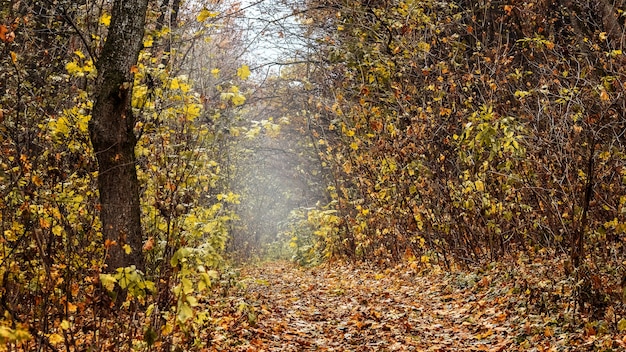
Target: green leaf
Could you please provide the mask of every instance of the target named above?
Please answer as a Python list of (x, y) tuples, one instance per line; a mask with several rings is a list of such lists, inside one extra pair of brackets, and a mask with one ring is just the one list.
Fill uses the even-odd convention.
[(188, 248), (180, 248), (175, 252), (170, 261), (170, 263), (172, 267), (176, 267), (182, 259), (186, 258), (189, 255), (190, 251)]
[(177, 317), (179, 321), (183, 323), (185, 322), (193, 316), (193, 311), (190, 305), (186, 303), (182, 303), (178, 312)]
[(193, 285), (192, 281), (187, 278), (182, 278), (181, 282), (182, 286), (183, 294), (187, 295), (193, 292)]

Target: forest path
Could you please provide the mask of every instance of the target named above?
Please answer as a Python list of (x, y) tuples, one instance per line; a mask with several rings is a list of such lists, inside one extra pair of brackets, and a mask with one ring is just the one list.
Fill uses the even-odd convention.
[(409, 268), (399, 268), (382, 271), (331, 264), (319, 268), (304, 269), (285, 262), (274, 262), (246, 268), (242, 271), (248, 292), (257, 303), (258, 320), (256, 326), (250, 330), (254, 337), (250, 342), (254, 348), (248, 350), (284, 351), (509, 351), (516, 348), (511, 317), (497, 309), (498, 297), (489, 297), (497, 291), (489, 290), (475, 293), (470, 290), (460, 290), (447, 280), (439, 280), (443, 275), (420, 275)]

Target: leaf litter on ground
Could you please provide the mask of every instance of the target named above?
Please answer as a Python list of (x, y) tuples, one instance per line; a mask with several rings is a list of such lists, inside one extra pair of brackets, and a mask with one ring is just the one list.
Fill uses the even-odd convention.
[(557, 281), (551, 265), (518, 262), (513, 265), (494, 264), (480, 270), (451, 272), (432, 265), (426, 269), (413, 263), (385, 269), (359, 264), (328, 263), (314, 268), (303, 268), (288, 262), (268, 262), (257, 265), (248, 265), (241, 270), (249, 319), (243, 324), (233, 325), (228, 334), (214, 340), (214, 350), (253, 351), (611, 351), (626, 350), (626, 337), (609, 318), (594, 320), (589, 316), (575, 313), (572, 301), (572, 283)]

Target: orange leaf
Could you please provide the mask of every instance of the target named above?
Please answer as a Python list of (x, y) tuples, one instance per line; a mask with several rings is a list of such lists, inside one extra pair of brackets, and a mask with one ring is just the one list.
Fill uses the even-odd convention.
[(150, 237), (143, 246), (143, 250), (145, 251), (149, 251), (149, 250), (153, 249), (154, 245), (154, 237)]
[(554, 335), (554, 331), (550, 326), (546, 326), (544, 330), (544, 335), (547, 337), (553, 337)]
[(40, 218), (39, 220), (40, 226), (41, 228), (46, 229), (50, 228), (51, 224), (50, 223), (47, 219), (43, 218)]
[(600, 93), (600, 99), (603, 101), (608, 101), (610, 98), (607, 92), (605, 91), (607, 90), (602, 89)]
[(137, 66), (135, 65), (134, 65), (130, 68), (130, 72), (133, 74), (137, 74), (139, 71)]
[(117, 244), (117, 242), (113, 240), (108, 239), (106, 240), (105, 241), (105, 248), (107, 248), (107, 249)]
[(5, 25), (0, 25), (0, 40), (5, 41), (6, 41), (6, 34), (8, 31), (8, 30)]
[(374, 131), (379, 132), (383, 129), (383, 125), (380, 121), (376, 120), (371, 120), (370, 122), (370, 126)]
[(43, 185), (43, 181), (39, 176), (35, 175), (32, 176), (32, 181), (37, 187), (41, 187)]

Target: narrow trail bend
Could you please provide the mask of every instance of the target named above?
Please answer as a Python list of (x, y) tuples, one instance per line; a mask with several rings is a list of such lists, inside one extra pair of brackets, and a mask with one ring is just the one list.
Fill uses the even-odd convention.
[(379, 271), (330, 264), (322, 268), (302, 269), (283, 261), (246, 268), (243, 272), (250, 297), (257, 303), (258, 322), (249, 330), (254, 337), (248, 350), (270, 351), (508, 351), (516, 348), (512, 325), (517, 319), (497, 309), (498, 303), (497, 291), (491, 290), (475, 293), (468, 289), (461, 294), (445, 280), (433, 280), (437, 275), (421, 276), (408, 268)]

